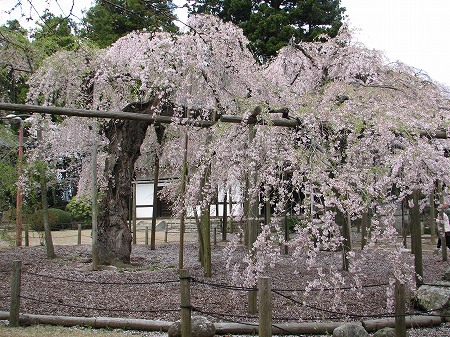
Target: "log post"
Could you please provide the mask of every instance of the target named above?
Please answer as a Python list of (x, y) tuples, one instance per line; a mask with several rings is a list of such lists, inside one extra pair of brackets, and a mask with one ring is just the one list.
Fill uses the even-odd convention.
[(181, 301), (181, 337), (191, 337), (192, 333), (191, 322), (191, 316), (190, 293), (190, 280), (189, 271), (186, 269), (180, 269), (180, 279)]
[(270, 278), (266, 277), (262, 277), (258, 279), (258, 286), (259, 308), (259, 337), (272, 337), (272, 309), (271, 286), (271, 282)]
[(145, 228), (145, 245), (148, 245), (149, 243), (149, 228), (147, 225)]
[(20, 299), (21, 277), (21, 273), (22, 261), (13, 261), (12, 269), (11, 284), (10, 312), (9, 322), (9, 326), (14, 327), (19, 326), (19, 321)]
[(400, 282), (400, 281), (396, 279), (395, 284), (395, 329), (397, 337), (407, 337), (406, 329), (405, 308), (405, 285)]

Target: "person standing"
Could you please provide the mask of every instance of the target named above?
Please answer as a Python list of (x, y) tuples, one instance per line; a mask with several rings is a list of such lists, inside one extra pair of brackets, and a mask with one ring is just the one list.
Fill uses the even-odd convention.
[(438, 227), (439, 238), (438, 236), (437, 249), (439, 250), (441, 249), (442, 243), (441, 237), (445, 236), (446, 242), (446, 246), (449, 250), (450, 248), (450, 227), (449, 216), (450, 212), (449, 205), (444, 203), (443, 208), (444, 208), (443, 215), (443, 220), (444, 224), (443, 228), (444, 230), (442, 233), (442, 226)]

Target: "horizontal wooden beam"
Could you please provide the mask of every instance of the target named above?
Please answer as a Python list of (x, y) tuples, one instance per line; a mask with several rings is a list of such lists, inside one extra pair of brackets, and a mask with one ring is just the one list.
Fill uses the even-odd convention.
[[(188, 125), (200, 127), (210, 127), (217, 123), (217, 121), (200, 120), (189, 118), (173, 118), (169, 116), (163, 116), (151, 114), (128, 112), (111, 110), (107, 111), (55, 107), (24, 104), (0, 103), (0, 110), (13, 111), (23, 113), (39, 113), (55, 115), (61, 115), (96, 118), (103, 118), (125, 120), (133, 120), (146, 121), (155, 124), (166, 124), (175, 123), (181, 125)], [(295, 119), (276, 118), (272, 119), (258, 119), (253, 115), (248, 118), (244, 118), (240, 116), (232, 115), (222, 115), (219, 121), (226, 123), (270, 125), (275, 126), (292, 128), (300, 125), (299, 121)], [(419, 135), (430, 138), (448, 139), (447, 131), (438, 130), (431, 132), (418, 130)]]

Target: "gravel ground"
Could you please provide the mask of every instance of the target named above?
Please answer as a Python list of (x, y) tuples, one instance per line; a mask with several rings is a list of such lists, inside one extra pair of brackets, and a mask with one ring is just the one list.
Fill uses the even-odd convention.
[[(76, 246), (56, 245), (55, 250), (58, 258), (49, 261), (45, 256), (45, 247), (6, 248), (0, 249), (0, 275), (5, 280), (9, 280), (12, 260), (21, 260), (23, 264), (21, 302), (21, 312), (54, 315), (126, 317), (174, 321), (179, 319), (179, 284), (177, 271), (179, 251), (179, 245), (175, 243), (161, 243), (154, 252), (146, 245), (134, 245), (130, 265), (106, 268), (100, 271), (91, 271), (91, 246), (87, 244)], [(307, 296), (303, 291), (307, 282), (315, 278), (317, 272), (308, 270), (298, 260), (294, 265), (290, 256), (286, 256), (266, 274), (272, 278), (272, 288), (278, 291), (273, 296), (274, 323), (280, 322), (333, 320), (342, 321), (346, 319), (333, 311), (370, 316), (388, 313), (392, 310), (386, 307), (386, 286), (364, 288), (360, 298), (350, 289), (340, 294), (340, 308), (330, 312), (331, 292), (313, 292)], [(191, 305), (199, 311), (195, 313), (205, 315), (213, 322), (243, 322), (256, 321), (256, 317), (247, 313), (247, 291), (225, 287), (231, 284), (231, 274), (225, 267), (223, 255), (224, 243), (220, 243), (212, 249), (213, 275), (210, 279), (203, 277), (203, 270), (198, 261), (198, 249), (196, 244), (187, 242), (184, 252), (184, 265), (194, 279), (191, 284)], [(388, 264), (381, 253), (374, 253), (364, 266), (364, 285), (384, 284), (388, 282)], [(442, 279), (444, 272), (450, 265), (430, 250), (425, 250), (423, 259), (425, 283), (432, 283)], [(410, 330), (410, 337), (450, 337), (450, 324), (443, 324), (439, 327)], [(324, 265), (341, 265), (341, 253), (321, 252), (321, 260)], [(9, 310), (9, 299), (3, 294), (9, 294), (9, 281), (0, 282), (0, 310)], [(129, 331), (125, 334), (144, 336), (165, 336), (160, 334)], [(405, 252), (402, 259), (410, 264), (413, 257)], [(408, 303), (407, 312), (414, 312), (412, 305)], [(244, 247), (235, 254), (244, 255)]]

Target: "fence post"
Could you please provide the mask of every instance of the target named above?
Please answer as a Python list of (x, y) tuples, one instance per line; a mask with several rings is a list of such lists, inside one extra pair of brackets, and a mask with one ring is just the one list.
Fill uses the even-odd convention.
[(180, 279), (181, 301), (181, 337), (191, 337), (192, 333), (191, 328), (191, 317), (190, 294), (190, 282), (189, 271), (186, 269), (180, 269)]
[(395, 284), (395, 328), (397, 337), (407, 337), (406, 331), (405, 308), (405, 285), (401, 283), (397, 278)]
[(148, 236), (149, 230), (148, 226), (146, 226), (145, 229), (145, 245), (148, 245), (148, 240), (149, 234)]
[(214, 235), (213, 242), (214, 246), (217, 246), (217, 227), (214, 227)]
[(259, 337), (272, 337), (272, 309), (271, 286), (271, 279), (267, 277), (262, 277), (258, 279), (258, 287), (259, 309)]
[(16, 260), (18, 261), (13, 261), (12, 267), (11, 286), (10, 310), (9, 326), (14, 327), (19, 326), (19, 321), (20, 299), (21, 275), (21, 271), (22, 261)]
[(250, 290), (248, 293), (248, 313), (251, 314), (256, 314), (257, 312), (257, 294), (258, 296), (257, 290)]
[(78, 224), (78, 236), (77, 245), (81, 245), (81, 241), (82, 225), (80, 224)]

